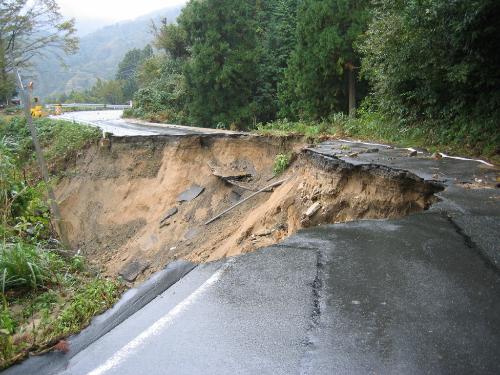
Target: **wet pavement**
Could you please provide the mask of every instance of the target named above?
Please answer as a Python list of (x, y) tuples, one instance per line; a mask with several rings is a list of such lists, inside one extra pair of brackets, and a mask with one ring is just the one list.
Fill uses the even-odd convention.
[(300, 231), (280, 244), (227, 260), (200, 265), (150, 303), (82, 351), (52, 356), (65, 359), (64, 368), (54, 366), (41, 372), (32, 360), (4, 372), (8, 374), (52, 373), (69, 374), (344, 374), (500, 374), (500, 330), (500, 189), (495, 188), (499, 170), (479, 162), (444, 158), (437, 160), (424, 153), (409, 158), (408, 150), (380, 147), (358, 143), (327, 142), (305, 152), (310, 155), (347, 168), (376, 168), (412, 174), (443, 185), (444, 190), (437, 194), (440, 200), (427, 211), (394, 220), (369, 220), (322, 226)]
[(53, 116), (50, 118), (65, 120), (100, 128), (107, 133), (117, 136), (143, 136), (170, 135), (174, 136), (194, 134), (218, 134), (233, 133), (222, 130), (217, 130), (174, 125), (150, 123), (142, 121), (129, 119), (122, 119), (123, 110), (105, 110), (103, 111), (86, 111), (68, 112), (58, 116)]

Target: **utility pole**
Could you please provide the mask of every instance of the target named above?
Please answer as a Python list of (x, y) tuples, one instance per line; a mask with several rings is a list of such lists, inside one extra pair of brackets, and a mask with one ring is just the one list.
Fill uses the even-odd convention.
[(69, 241), (65, 230), (60, 211), (54, 192), (50, 184), (50, 180), (48, 170), (45, 159), (43, 155), (36, 129), (33, 124), (31, 113), (31, 96), (24, 86), (18, 69), (16, 68), (17, 85), (22, 99), (26, 119), (32, 137), (32, 141), (34, 146), (37, 159), (41, 173), (46, 185), (48, 196), (49, 205), (56, 231), (59, 235), (62, 244), (65, 249), (70, 249)]

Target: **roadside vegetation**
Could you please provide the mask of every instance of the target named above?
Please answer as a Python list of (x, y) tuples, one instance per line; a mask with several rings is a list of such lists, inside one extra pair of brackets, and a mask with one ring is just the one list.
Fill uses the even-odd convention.
[(273, 172), (275, 176), (282, 174), (288, 167), (292, 159), (292, 158), (291, 154), (285, 154), (281, 153), (276, 155), (274, 162), (273, 168)]
[(483, 157), (498, 162), (500, 153), (500, 134), (497, 129), (500, 118), (500, 73), (496, 67), (500, 66), (498, 15), (498, 2), (491, 0), (461, 0), (452, 3), (434, 0), (424, 2), (321, 0), (221, 1), (188, 2), (175, 24), (162, 23), (156, 27), (154, 45), (158, 52), (138, 65), (135, 76), (134, 106), (125, 115), (155, 121), (219, 128), (255, 130), (264, 133), (346, 136)]
[[(39, 176), (29, 133), (24, 119), (20, 117), (7, 118), (2, 116), (0, 120), (0, 370), (32, 353), (40, 352), (54, 346), (60, 350), (67, 350), (64, 338), (70, 334), (75, 333), (88, 324), (91, 318), (111, 306), (120, 294), (121, 286), (117, 280), (108, 280), (100, 276), (99, 271), (87, 264), (82, 256), (72, 254), (63, 248), (52, 225), (46, 198), (46, 186)], [(100, 133), (95, 129), (65, 122), (42, 119), (35, 122), (52, 175), (55, 179), (61, 169), (77, 157), (78, 152), (98, 139)]]
[(490, 128), (478, 127), (475, 131), (471, 131), (469, 122), (457, 122), (453, 124), (438, 121), (423, 123), (402, 124), (398, 121), (379, 114), (360, 110), (356, 118), (352, 118), (342, 113), (335, 114), (322, 121), (290, 121), (286, 119), (282, 119), (267, 123), (260, 123), (254, 132), (261, 135), (274, 136), (285, 136), (290, 135), (303, 136), (311, 142), (318, 142), (327, 138), (348, 138), (371, 142), (386, 143), (402, 147), (425, 148), (432, 152), (436, 151), (459, 155), (474, 157), (483, 157), (500, 166), (500, 154), (498, 149), (500, 142), (500, 135), (494, 121), (490, 119)]

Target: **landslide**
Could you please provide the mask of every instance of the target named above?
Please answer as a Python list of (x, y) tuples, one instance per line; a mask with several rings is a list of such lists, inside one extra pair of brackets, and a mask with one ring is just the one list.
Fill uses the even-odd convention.
[[(105, 269), (108, 275), (122, 274), (129, 282), (141, 281), (173, 260), (182, 258), (197, 262), (210, 261), (251, 251), (278, 242), (303, 227), (362, 219), (395, 218), (426, 209), (435, 199), (436, 187), (410, 174), (377, 167), (355, 167), (300, 149), (300, 145), (291, 140), (251, 136), (183, 136), (179, 137), (143, 137), (115, 138), (89, 149), (66, 173), (58, 185), (56, 191), (66, 229), (72, 246)], [(207, 221), (260, 188), (283, 179), (284, 183), (268, 192), (260, 193), (212, 223), (205, 225)], [(275, 178), (272, 173), (274, 160), (278, 153), (293, 153), (297, 155), (285, 173)], [(204, 188), (203, 192), (193, 200), (179, 202), (179, 195), (194, 186)], [(234, 175), (237, 187), (220, 177)]]

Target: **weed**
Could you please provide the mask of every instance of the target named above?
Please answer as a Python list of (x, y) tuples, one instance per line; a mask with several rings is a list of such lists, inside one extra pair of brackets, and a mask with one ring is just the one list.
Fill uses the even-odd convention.
[(27, 306), (23, 309), (22, 314), (23, 318), (27, 319), (32, 316), (36, 313), (43, 310), (52, 311), (55, 306), (57, 305), (58, 301), (58, 295), (54, 290), (50, 290), (43, 293), (33, 298)]
[(289, 166), (291, 159), (291, 155), (289, 154), (285, 154), (281, 153), (276, 155), (274, 163), (273, 170), (274, 175), (279, 175), (283, 173), (287, 168)]
[(410, 123), (389, 118), (377, 112), (361, 107), (358, 111), (358, 118), (350, 118), (343, 114), (333, 114), (328, 119), (321, 122), (306, 122), (302, 121), (292, 122), (284, 119), (265, 124), (258, 124), (256, 132), (263, 135), (285, 136), (290, 134), (299, 135), (315, 140), (321, 136), (338, 136), (353, 137), (358, 139), (389, 143), (405, 147), (420, 147), (427, 148), (431, 151), (439, 150), (445, 152), (483, 157), (496, 162), (500, 162), (500, 134), (497, 129), (498, 125), (494, 121), (486, 120), (481, 124), (472, 124), (466, 119), (457, 119), (452, 123), (441, 121), (431, 121), (416, 123)]
[(48, 283), (58, 283), (58, 274), (64, 267), (64, 261), (58, 255), (51, 251), (29, 244), (19, 242), (11, 244), (0, 244), (0, 290), (4, 293), (7, 289), (17, 288), (36, 289)]
[(0, 315), (0, 364), (6, 362), (8, 358), (12, 356), (15, 350), (12, 338), (12, 334), (14, 334), (16, 327), (16, 321), (12, 317), (8, 309), (8, 305), (4, 294), (2, 292), (1, 296)]
[(53, 326), (50, 330), (50, 336), (54, 337), (65, 336), (77, 332), (83, 327), (89, 324), (92, 317), (102, 312), (113, 305), (118, 297), (120, 289), (117, 282), (108, 280), (101, 278), (97, 278), (86, 285), (74, 295), (67, 307), (63, 309), (54, 322)]

